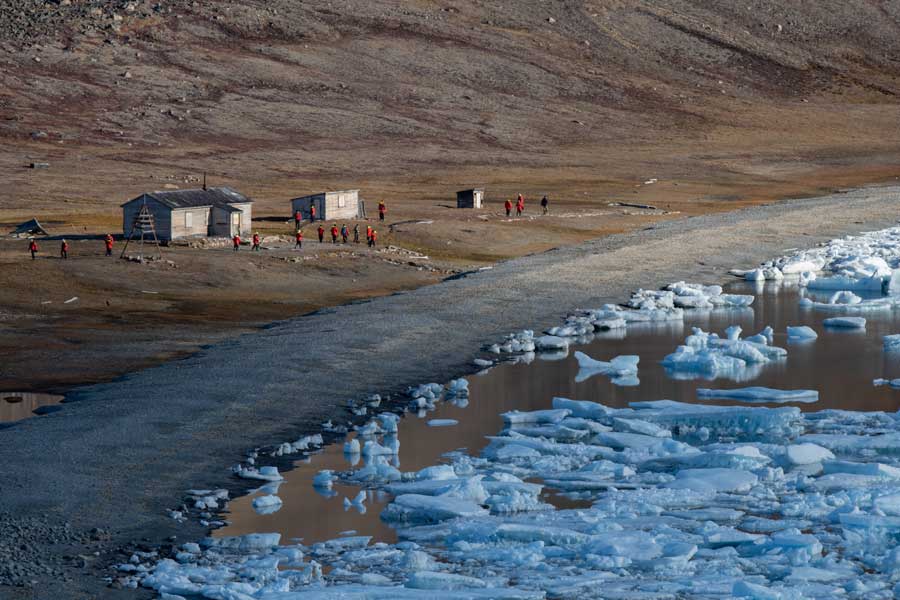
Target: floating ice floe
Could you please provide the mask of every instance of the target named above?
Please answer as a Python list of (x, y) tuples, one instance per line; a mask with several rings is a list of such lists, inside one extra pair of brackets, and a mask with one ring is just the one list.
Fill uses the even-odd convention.
[(862, 317), (834, 317), (832, 318), (827, 318), (822, 322), (825, 327), (841, 329), (865, 329), (866, 323), (866, 319)]
[(427, 422), (427, 426), (434, 427), (445, 427), (458, 425), (458, 421), (454, 419), (432, 419)]
[(283, 503), (281, 499), (274, 495), (266, 495), (253, 498), (252, 505), (255, 511), (259, 514), (271, 514), (280, 510)]
[(900, 350), (900, 334), (892, 334), (883, 336), (883, 348), (885, 352), (894, 352)]
[(818, 335), (811, 327), (803, 325), (805, 326), (788, 326), (787, 331), (788, 341), (811, 341), (818, 338)]
[(873, 385), (877, 387), (884, 386), (888, 386), (894, 389), (900, 389), (900, 378), (890, 379), (886, 379), (881, 378), (873, 380)]
[[(894, 414), (827, 410), (803, 414), (795, 407), (708, 406), (665, 401), (632, 403), (627, 409), (557, 397), (553, 409), (504, 414), (508, 429), (492, 439), (479, 458), (455, 452), (449, 464), (435, 465), (390, 481), (369, 484), (394, 496), (381, 517), (399, 528), (399, 543), (372, 543), (371, 537), (347, 535), (316, 544), (282, 543), (277, 533), (211, 539), (176, 551), (177, 558), (121, 566), (137, 582), (160, 593), (186, 597), (296, 600), (306, 598), (502, 598), (593, 597), (600, 588), (604, 597), (764, 598), (891, 597), (900, 560), (895, 540), (900, 530), (900, 417)], [(578, 508), (555, 509), (539, 499), (545, 486), (581, 502)], [(363, 489), (347, 506), (363, 510), (367, 492)]]
[(644, 311), (657, 310), (671, 310), (675, 308), (690, 309), (706, 309), (718, 307), (746, 307), (752, 305), (755, 296), (749, 295), (724, 294), (722, 286), (693, 284), (682, 281), (670, 284), (663, 290), (639, 290), (633, 294), (628, 303), (628, 307)]
[(739, 339), (740, 328), (730, 330), (729, 337), (724, 339), (713, 333), (708, 333), (695, 327), (692, 334), (686, 338), (685, 343), (663, 359), (662, 364), (670, 375), (679, 379), (688, 379), (703, 378), (707, 379), (726, 378), (738, 381), (750, 379), (756, 375), (758, 366), (785, 357), (787, 353), (784, 349), (768, 345), (769, 337), (763, 333), (746, 340)]
[(268, 481), (280, 481), (284, 479), (279, 473), (277, 467), (271, 466), (266, 466), (258, 468), (239, 465), (235, 467), (234, 471), (237, 476), (241, 478)]
[(781, 390), (764, 387), (749, 387), (738, 389), (714, 389), (698, 388), (696, 392), (698, 398), (711, 399), (725, 399), (736, 400), (749, 403), (778, 403), (793, 402), (810, 403), (817, 402), (819, 398), (818, 391), (814, 390)]
[(574, 354), (579, 366), (579, 371), (575, 378), (576, 382), (581, 382), (596, 375), (610, 376), (613, 384), (623, 386), (632, 386), (640, 384), (637, 377), (639, 357), (634, 355), (618, 356), (608, 362), (596, 360), (579, 351)]

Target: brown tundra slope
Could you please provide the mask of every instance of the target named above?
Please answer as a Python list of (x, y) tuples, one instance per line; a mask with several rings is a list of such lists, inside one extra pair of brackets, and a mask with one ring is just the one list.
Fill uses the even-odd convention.
[[(153, 186), (149, 174), (175, 171), (201, 172), (248, 187), (261, 199), (284, 200), (280, 190), (360, 183), (403, 201), (427, 198), (436, 185), (450, 190), (465, 182), (493, 183), (503, 193), (529, 181), (565, 195), (600, 189), (613, 193), (650, 177), (682, 180), (681, 194), (697, 200), (758, 199), (774, 184), (791, 194), (810, 190), (810, 186), (879, 179), (897, 172), (879, 170), (896, 162), (900, 47), (900, 3), (884, 0), (796, 2), (761, 0), (463, 1), (233, 0), (189, 1), (1, 0), (0, 23), (3, 45), (0, 91), (0, 160), (12, 185), (4, 189), (4, 210), (27, 205), (30, 213), (57, 199), (90, 199), (111, 207), (134, 191)], [(20, 168), (37, 159), (53, 163), (52, 171), (38, 174)]]

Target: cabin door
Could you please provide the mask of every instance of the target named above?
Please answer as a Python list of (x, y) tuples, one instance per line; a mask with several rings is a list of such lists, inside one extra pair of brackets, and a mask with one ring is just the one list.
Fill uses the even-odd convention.
[(241, 224), (242, 212), (235, 212), (231, 214), (231, 236), (233, 237), (241, 234)]

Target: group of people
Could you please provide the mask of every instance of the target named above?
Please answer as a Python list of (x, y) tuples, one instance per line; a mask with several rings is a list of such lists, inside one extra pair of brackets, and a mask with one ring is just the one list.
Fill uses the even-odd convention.
[[(525, 197), (520, 193), (517, 198), (515, 205), (516, 215), (518, 217), (524, 213), (525, 207)], [(543, 215), (549, 215), (549, 198), (545, 195), (540, 202)], [(513, 207), (513, 202), (508, 198), (504, 203), (505, 212), (507, 217), (510, 217)]]
[[(114, 244), (114, 239), (112, 235), (107, 233), (104, 238), (105, 256), (112, 256), (112, 251)], [(39, 247), (35, 238), (31, 237), (28, 241), (28, 249), (32, 259), (35, 260), (39, 251)], [(70, 246), (66, 239), (62, 239), (60, 246), (60, 258), (68, 261)]]
[[(337, 245), (339, 237), (344, 244), (349, 243), (350, 234), (350, 230), (346, 224), (342, 225), (340, 230), (335, 222), (330, 229), (331, 242)], [(376, 245), (378, 234), (376, 230), (367, 225), (366, 230), (366, 238), (368, 247), (373, 247)], [(318, 239), (319, 243), (325, 243), (326, 228), (320, 224), (317, 229)], [(359, 224), (355, 224), (353, 230), (353, 243), (360, 243), (360, 229)], [(297, 234), (297, 248), (302, 248), (303, 231), (298, 229)]]

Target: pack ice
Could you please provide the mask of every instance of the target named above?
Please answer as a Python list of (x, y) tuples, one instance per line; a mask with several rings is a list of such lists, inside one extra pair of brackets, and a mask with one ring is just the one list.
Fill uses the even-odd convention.
[[(134, 580), (166, 597), (185, 597), (290, 600), (320, 598), (568, 598), (626, 598), (772, 598), (893, 597), (900, 560), (900, 419), (897, 414), (829, 410), (805, 414), (795, 407), (716, 406), (663, 401), (637, 402), (619, 409), (592, 402), (555, 398), (551, 409), (503, 414), (505, 426), (477, 457), (451, 452), (446, 463), (390, 477), (359, 478), (358, 473), (387, 459), (382, 455), (369, 455), (370, 465), (342, 473), (323, 472), (322, 481), (334, 478), (388, 493), (393, 498), (380, 517), (398, 529), (399, 543), (373, 543), (369, 537), (344, 537), (316, 544), (282, 543), (277, 533), (208, 540), (133, 573)], [(558, 509), (545, 502), (547, 490), (567, 497), (578, 507)], [(776, 395), (777, 390), (743, 389), (748, 397)], [(379, 428), (391, 430), (391, 419), (376, 419)]]

